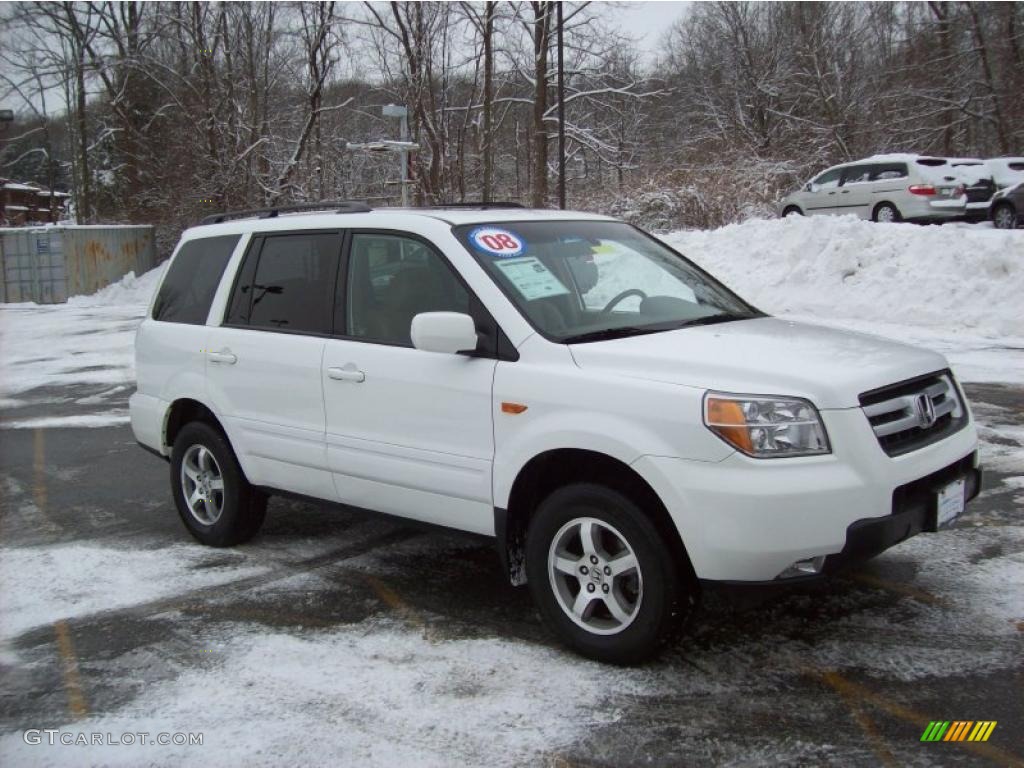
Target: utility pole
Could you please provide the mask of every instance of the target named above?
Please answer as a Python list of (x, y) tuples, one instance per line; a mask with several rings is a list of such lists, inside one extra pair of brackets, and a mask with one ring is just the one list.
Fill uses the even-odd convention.
[(565, 139), (565, 103), (564, 80), (564, 51), (563, 28), (563, 2), (559, 0), (557, 4), (557, 71), (558, 127), (558, 152), (559, 156), (558, 167), (558, 190), (559, 208), (564, 210), (566, 206), (566, 162)]

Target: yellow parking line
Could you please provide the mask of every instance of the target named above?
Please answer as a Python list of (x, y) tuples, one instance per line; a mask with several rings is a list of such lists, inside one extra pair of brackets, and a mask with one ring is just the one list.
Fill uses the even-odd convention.
[[(827, 684), (838, 692), (853, 699), (865, 702), (907, 723), (915, 726), (923, 731), (934, 718), (889, 700), (865, 687), (846, 679), (834, 671), (823, 672), (811, 670), (807, 673)], [(988, 743), (963, 741), (965, 742), (950, 742), (987, 758), (997, 764), (1014, 768), (1024, 768), (1024, 761), (1019, 757)]]
[[(833, 686), (840, 698), (850, 711), (854, 719), (865, 735), (880, 763), (888, 768), (898, 768), (898, 763), (870, 718), (857, 701), (853, 699), (843, 689)], [(826, 675), (822, 678), (831, 685), (832, 681)]]
[(928, 604), (943, 606), (950, 606), (949, 600), (936, 596), (924, 590), (905, 584), (890, 581), (879, 577), (864, 573), (856, 573), (851, 577), (858, 582), (906, 596)]
[(45, 431), (37, 427), (34, 431), (33, 485), (33, 500), (42, 515), (46, 518), (47, 506), (47, 489), (45, 467)]
[(77, 720), (86, 716), (88, 712), (81, 686), (75, 651), (69, 630), (64, 620), (58, 620), (54, 625), (58, 648), (61, 659), (63, 679), (68, 698), (68, 706), (73, 719)]
[(365, 574), (364, 578), (379, 598), (405, 620), (412, 624), (422, 631), (425, 638), (431, 642), (435, 640), (434, 633), (421, 616), (414, 610), (392, 589), (378, 578), (369, 574)]

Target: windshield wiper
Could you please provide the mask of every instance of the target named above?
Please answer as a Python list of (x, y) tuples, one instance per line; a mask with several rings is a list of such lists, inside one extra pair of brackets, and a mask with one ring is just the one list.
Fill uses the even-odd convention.
[(739, 320), (752, 319), (762, 316), (757, 314), (749, 313), (744, 314), (738, 313), (721, 313), (697, 318), (679, 323), (673, 328), (680, 328), (734, 321)]
[(626, 326), (603, 329), (574, 335), (561, 339), (562, 343), (581, 343), (585, 342), (609, 340), (659, 332), (667, 329), (660, 327), (654, 327)]

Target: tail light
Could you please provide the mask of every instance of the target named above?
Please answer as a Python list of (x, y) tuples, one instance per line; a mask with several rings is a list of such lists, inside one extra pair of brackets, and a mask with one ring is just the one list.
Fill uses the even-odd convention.
[(933, 196), (937, 194), (937, 191), (933, 185), (911, 185), (908, 189), (909, 192), (916, 195), (927, 196)]

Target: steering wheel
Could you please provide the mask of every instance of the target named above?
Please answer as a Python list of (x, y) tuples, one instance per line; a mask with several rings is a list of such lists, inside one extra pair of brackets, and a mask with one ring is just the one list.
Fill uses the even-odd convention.
[(623, 300), (631, 296), (638, 296), (642, 299), (647, 298), (647, 294), (642, 290), (635, 288), (630, 288), (618, 294), (609, 301), (601, 311), (603, 313), (608, 313)]

